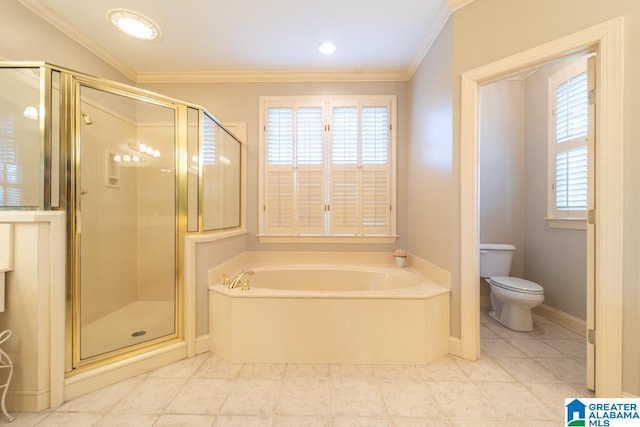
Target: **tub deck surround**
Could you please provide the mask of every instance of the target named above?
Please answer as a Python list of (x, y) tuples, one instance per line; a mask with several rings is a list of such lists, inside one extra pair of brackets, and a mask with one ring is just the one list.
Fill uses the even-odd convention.
[(238, 271), (251, 270), (256, 273), (251, 278), (251, 289), (245, 292), (241, 288), (229, 289), (221, 284), (221, 277), (209, 287), (211, 350), (228, 361), (236, 363), (331, 363), (354, 364), (426, 364), (448, 354), (449, 342), (449, 313), (450, 291), (423, 274), (411, 269), (399, 269), (393, 265), (299, 264), (250, 263), (228, 272), (231, 278)]

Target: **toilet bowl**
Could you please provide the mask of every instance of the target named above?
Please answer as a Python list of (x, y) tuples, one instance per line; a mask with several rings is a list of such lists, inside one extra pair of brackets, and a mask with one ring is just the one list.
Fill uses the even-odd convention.
[(508, 328), (518, 331), (533, 331), (533, 325), (531, 309), (544, 301), (544, 289), (539, 284), (516, 277), (509, 277), (512, 258), (516, 246), (505, 244), (490, 244), (482, 243), (480, 247), (480, 274), (490, 286), (491, 292), (490, 296), (492, 309), (488, 315)]
[(518, 331), (531, 331), (534, 329), (532, 320), (531, 309), (544, 301), (543, 288), (536, 283), (518, 278), (512, 277), (494, 276), (485, 280), (490, 284), (491, 292), (491, 301), (492, 309), (488, 315), (508, 328)]

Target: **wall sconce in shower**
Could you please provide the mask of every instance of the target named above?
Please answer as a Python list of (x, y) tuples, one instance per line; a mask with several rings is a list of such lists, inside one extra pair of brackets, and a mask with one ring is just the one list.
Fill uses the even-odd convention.
[(147, 145), (143, 143), (138, 144), (138, 145), (130, 143), (129, 144), (129, 148), (140, 153), (144, 155), (149, 156), (156, 158), (159, 158), (161, 155), (159, 150)]

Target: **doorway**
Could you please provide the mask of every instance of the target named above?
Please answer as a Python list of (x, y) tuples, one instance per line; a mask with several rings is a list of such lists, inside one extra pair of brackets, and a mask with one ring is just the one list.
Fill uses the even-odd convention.
[[(488, 65), (463, 73), (461, 83), (461, 115), (460, 119), (461, 161), (461, 221), (460, 225), (461, 245), (461, 356), (475, 361), (479, 355), (479, 313), (480, 301), (477, 283), (479, 275), (479, 194), (478, 181), (479, 163), (478, 123), (479, 88), (483, 84), (555, 61), (573, 52), (589, 50), (597, 52), (599, 59), (596, 65), (598, 110), (595, 119), (597, 145), (594, 153), (599, 165), (594, 177), (595, 201), (594, 222), (598, 226), (591, 229), (595, 239), (594, 256), (595, 277), (592, 293), (595, 311), (587, 314), (587, 322), (593, 326), (596, 339), (594, 368), (596, 396), (620, 396), (622, 380), (622, 310), (612, 309), (622, 306), (622, 113), (622, 84), (623, 80), (622, 19), (615, 19)], [(606, 282), (606, 293), (602, 289)]]
[(72, 293), (72, 358), (66, 372), (77, 371), (156, 344), (165, 343), (179, 336), (178, 314), (177, 244), (178, 220), (176, 197), (176, 109), (174, 105), (148, 101), (132, 94), (122, 94), (105, 85), (94, 85), (88, 81), (77, 84), (79, 103), (77, 137), (75, 152), (75, 188), (73, 212), (76, 226), (73, 240), (74, 270)]
[[(563, 336), (561, 329), (539, 318), (533, 332), (509, 333), (508, 338), (535, 338), (542, 341), (540, 347), (550, 346), (573, 356), (576, 363), (567, 363), (566, 370), (572, 372), (574, 381), (584, 383), (586, 351), (578, 352), (586, 336), (587, 298), (587, 271), (594, 263), (587, 263), (587, 227), (586, 223), (588, 175), (588, 104), (587, 53), (580, 53), (526, 72), (481, 85), (479, 105), (479, 234), (481, 243), (514, 245), (510, 276), (522, 278), (541, 285), (544, 289), (544, 301), (532, 310), (571, 331), (566, 334), (568, 342), (552, 340)], [(489, 284), (480, 278), (480, 301), (483, 312), (483, 326), (493, 328), (495, 322), (485, 319), (491, 307)], [(493, 336), (490, 330), (481, 328), (482, 349), (492, 341), (483, 339)], [(572, 86), (571, 97), (563, 96), (570, 82)], [(593, 388), (593, 378), (587, 375), (587, 388)], [(510, 348), (521, 342), (516, 340), (506, 345)], [(571, 155), (571, 162), (566, 165), (567, 150)], [(549, 85), (558, 79), (558, 85)], [(526, 352), (530, 349), (519, 347)]]

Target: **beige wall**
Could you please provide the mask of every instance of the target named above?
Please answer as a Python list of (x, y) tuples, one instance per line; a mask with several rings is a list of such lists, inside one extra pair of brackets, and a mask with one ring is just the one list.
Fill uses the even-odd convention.
[(510, 275), (523, 278), (523, 263), (525, 250), (524, 237), (524, 200), (526, 195), (524, 181), (524, 84), (522, 80), (502, 80), (480, 88), (480, 184), (480, 241), (486, 243), (506, 243), (514, 245), (516, 249), (513, 258)]
[[(625, 17), (625, 76), (636, 76), (640, 74), (640, 60), (637, 53), (640, 49), (640, 3), (634, 0), (542, 0), (529, 2), (506, 0), (476, 0), (467, 6), (456, 11), (453, 18), (454, 33), (453, 62), (454, 96), (454, 203), (450, 212), (455, 224), (459, 224), (460, 205), (458, 201), (460, 193), (459, 163), (460, 145), (459, 125), (460, 121), (460, 77), (461, 73), (506, 57), (619, 16)], [(637, 190), (637, 184), (640, 180), (640, 168), (636, 167), (640, 159), (640, 146), (634, 142), (640, 140), (640, 130), (635, 126), (640, 110), (640, 102), (636, 94), (640, 93), (640, 84), (635, 78), (625, 78), (624, 119), (624, 237), (623, 282), (624, 293), (623, 322), (623, 391), (640, 396), (640, 345), (637, 339), (640, 322), (640, 293), (639, 289), (640, 277), (640, 220), (640, 194)], [(452, 317), (460, 317), (460, 309), (456, 296), (460, 292), (459, 263), (455, 256), (459, 251), (460, 243), (455, 240), (459, 233), (459, 225), (453, 230), (454, 244), (452, 270)], [(452, 335), (459, 336), (459, 329), (452, 320)]]
[(452, 56), (452, 25), (450, 21), (444, 28), (412, 79), (409, 86), (410, 99), (409, 104), (409, 154), (407, 169), (411, 178), (408, 183), (409, 192), (408, 207), (408, 228), (411, 234), (409, 248), (411, 252), (446, 270), (451, 270), (451, 233), (452, 225), (450, 214), (452, 203), (452, 153)]
[[(525, 250), (524, 237), (524, 88), (523, 80), (500, 80), (480, 88), (480, 122), (479, 126), (480, 162), (479, 174), (480, 196), (479, 200), (480, 242), (487, 243), (507, 243), (515, 246), (510, 275), (523, 278), (523, 263)], [(490, 296), (490, 287), (484, 279), (479, 279), (480, 295), (484, 297)], [(486, 298), (481, 304), (488, 304)]]
[[(407, 166), (408, 173), (411, 178), (408, 183), (409, 188), (407, 225), (410, 235), (408, 249), (414, 254), (447, 271), (452, 271), (454, 242), (452, 234), (454, 222), (452, 217), (453, 203), (452, 113), (453, 91), (452, 53), (453, 49), (453, 27), (451, 19), (445, 26), (410, 82), (409, 87), (409, 156)], [(451, 319), (452, 329), (459, 329), (459, 310)], [(452, 294), (452, 306), (460, 306), (460, 294)]]

